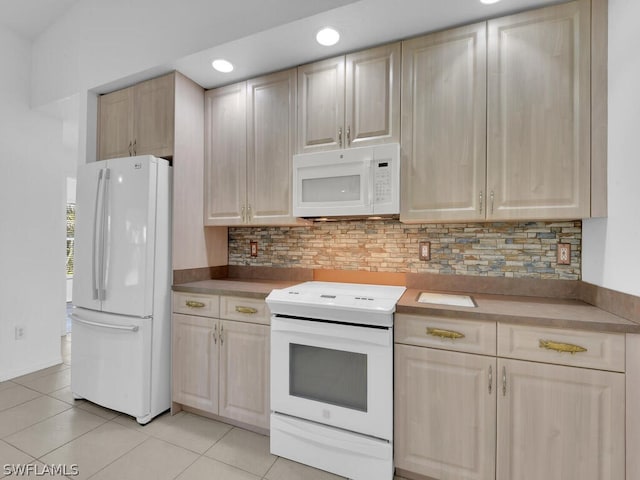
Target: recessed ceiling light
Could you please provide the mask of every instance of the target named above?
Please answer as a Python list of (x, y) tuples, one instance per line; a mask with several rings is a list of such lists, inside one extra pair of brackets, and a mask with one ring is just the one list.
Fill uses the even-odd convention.
[(234, 68), (232, 64), (228, 61), (223, 59), (217, 59), (212, 62), (212, 67), (216, 70), (223, 73), (227, 73), (232, 72)]
[(318, 43), (324, 46), (330, 46), (334, 45), (339, 42), (340, 36), (339, 32), (334, 29), (330, 27), (327, 27), (320, 30), (316, 35), (316, 39)]
[(498, 2), (501, 0), (480, 0), (481, 3), (486, 4), (493, 4)]

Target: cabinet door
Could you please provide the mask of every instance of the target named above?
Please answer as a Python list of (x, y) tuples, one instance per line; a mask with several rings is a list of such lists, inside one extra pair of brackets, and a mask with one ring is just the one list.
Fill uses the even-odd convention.
[(246, 82), (207, 91), (205, 95), (205, 168), (204, 221), (205, 225), (235, 225), (243, 223), (246, 206)]
[(497, 471), (497, 480), (625, 480), (625, 381), (625, 374), (512, 360), (498, 359), (500, 378), (506, 378), (506, 389), (498, 394)]
[(133, 154), (132, 145), (132, 117), (131, 117), (133, 97), (133, 87), (100, 96), (99, 100), (98, 115), (98, 159), (103, 160), (111, 158), (125, 157)]
[(295, 224), (295, 219), (292, 215), (292, 157), (295, 151), (297, 70), (293, 69), (253, 79), (247, 82), (247, 196), (249, 224)]
[(488, 165), (487, 188), (490, 196), (487, 219), (573, 219), (590, 216), (590, 2), (581, 0), (488, 21)]
[(395, 345), (395, 397), (394, 401), (395, 421), (394, 441), (395, 445), (394, 457), (396, 467), (441, 480), (485, 480), (495, 476), (496, 375), (496, 359), (492, 357), (443, 351), (426, 348), (401, 345)]
[(219, 415), (263, 428), (269, 428), (270, 401), (269, 403), (270, 326), (220, 320), (220, 384)]
[(217, 320), (180, 314), (172, 314), (172, 401), (217, 414), (218, 410), (218, 341), (216, 335)]
[(344, 138), (347, 146), (364, 146), (382, 143), (399, 142), (400, 134), (400, 77), (401, 43), (396, 43), (352, 54), (346, 56), (345, 127)]
[(134, 155), (153, 155), (159, 157), (173, 156), (174, 132), (174, 73), (138, 84), (134, 88), (133, 131), (133, 149)]
[(344, 68), (344, 56), (338, 57), (298, 67), (298, 153), (305, 153), (342, 148), (345, 142), (344, 119), (344, 89), (345, 85)]
[(486, 27), (484, 22), (422, 37), (403, 42), (402, 133), (402, 196), (400, 217), (402, 222), (421, 222), (449, 220), (470, 221), (485, 219), (486, 119)]

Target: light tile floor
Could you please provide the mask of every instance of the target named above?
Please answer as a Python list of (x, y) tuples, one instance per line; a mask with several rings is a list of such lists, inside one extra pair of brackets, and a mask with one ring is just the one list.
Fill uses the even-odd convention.
[(145, 480), (177, 479), (182, 480), (326, 480), (343, 478), (270, 454), (268, 437), (185, 412), (172, 416), (166, 413), (142, 427), (132, 418), (82, 400), (73, 400), (70, 390), (70, 334), (62, 339), (63, 364), (0, 383), (0, 478), (13, 477), (12, 469), (33, 463), (29, 476), (14, 474), (23, 478), (38, 478), (34, 469), (39, 473), (52, 466), (66, 466), (66, 476), (46, 475), (46, 478)]

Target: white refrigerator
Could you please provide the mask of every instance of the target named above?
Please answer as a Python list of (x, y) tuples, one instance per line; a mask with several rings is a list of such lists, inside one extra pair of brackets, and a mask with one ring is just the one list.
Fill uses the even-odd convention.
[(71, 390), (75, 399), (82, 398), (108, 408), (133, 416), (142, 425), (170, 407), (170, 347), (171, 221), (171, 170), (168, 161), (150, 156), (136, 156), (89, 163), (79, 166), (77, 184), (72, 324)]

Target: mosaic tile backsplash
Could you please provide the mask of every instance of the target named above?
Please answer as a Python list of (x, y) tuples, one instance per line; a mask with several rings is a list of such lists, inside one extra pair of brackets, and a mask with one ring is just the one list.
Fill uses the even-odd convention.
[[(290, 227), (229, 227), (229, 265), (238, 265), (354, 270), (377, 272), (421, 273), (548, 279), (580, 280), (582, 226), (581, 221), (551, 222), (452, 224), (405, 224), (393, 219), (316, 223), (310, 226)], [(571, 265), (557, 265), (557, 243), (571, 244)], [(431, 260), (422, 262), (418, 257), (418, 245), (420, 241), (431, 241)], [(258, 241), (258, 257), (250, 257), (250, 241)]]

